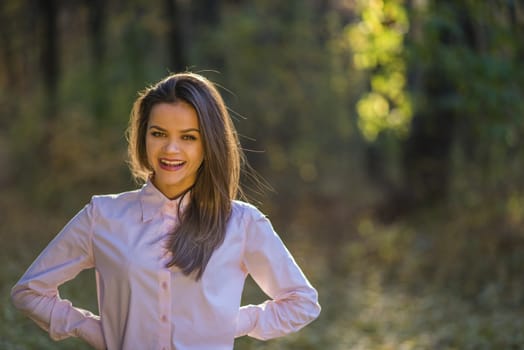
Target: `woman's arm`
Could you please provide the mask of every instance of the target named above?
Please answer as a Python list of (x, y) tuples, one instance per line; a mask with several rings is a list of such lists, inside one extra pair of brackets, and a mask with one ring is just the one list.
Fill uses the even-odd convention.
[(247, 226), (247, 237), (244, 256), (244, 264), (255, 281), (266, 294), (272, 298), (260, 305), (249, 305), (241, 307), (238, 322), (237, 336), (247, 335), (262, 340), (282, 336), (300, 329), (315, 319), (320, 314), (320, 307), (316, 290), (310, 284), (266, 217), (256, 210)]
[(67, 300), (60, 298), (58, 291), (59, 286), (77, 276), (80, 271), (94, 266), (91, 242), (93, 215), (93, 206), (91, 202), (77, 214), (47, 246), (12, 289), (11, 294), (12, 301), (15, 307), (24, 313), (42, 328), (47, 331), (53, 340), (58, 340), (73, 336), (79, 337), (98, 349), (104, 349), (105, 345), (99, 317), (88, 311), (75, 307)]

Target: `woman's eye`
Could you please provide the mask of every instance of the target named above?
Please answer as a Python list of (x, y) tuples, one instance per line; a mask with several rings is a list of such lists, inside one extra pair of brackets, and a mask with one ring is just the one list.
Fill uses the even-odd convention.
[(195, 136), (191, 135), (186, 135), (182, 136), (182, 139), (185, 140), (193, 141), (197, 139)]
[(153, 137), (160, 137), (165, 136), (165, 133), (158, 131), (152, 131), (151, 134)]

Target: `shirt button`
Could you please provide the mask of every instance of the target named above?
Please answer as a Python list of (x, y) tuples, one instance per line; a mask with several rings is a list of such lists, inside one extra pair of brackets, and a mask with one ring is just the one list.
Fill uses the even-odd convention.
[(161, 285), (162, 289), (166, 290), (168, 286), (167, 284), (168, 283), (164, 281)]
[(166, 321), (167, 323), (167, 319), (166, 315), (162, 315), (161, 317), (161, 321), (165, 323)]

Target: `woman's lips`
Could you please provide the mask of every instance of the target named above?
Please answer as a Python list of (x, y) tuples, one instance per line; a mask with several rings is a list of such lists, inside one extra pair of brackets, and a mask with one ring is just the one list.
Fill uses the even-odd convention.
[(173, 160), (161, 158), (159, 161), (159, 164), (162, 169), (169, 171), (174, 171), (178, 170), (184, 166), (186, 162), (181, 160)]

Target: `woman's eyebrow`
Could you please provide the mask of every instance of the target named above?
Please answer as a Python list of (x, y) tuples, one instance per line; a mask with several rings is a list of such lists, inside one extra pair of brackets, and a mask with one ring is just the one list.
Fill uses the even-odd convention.
[(186, 129), (180, 130), (180, 133), (185, 133), (194, 132), (192, 131), (200, 133), (200, 130), (196, 128), (188, 128), (190, 129)]
[[(183, 129), (178, 131), (181, 133), (186, 133), (195, 132), (200, 133), (200, 130), (196, 128), (187, 128), (189, 129)], [(157, 129), (164, 132), (167, 132), (167, 129), (165, 129), (159, 126), (155, 125), (150, 125), (148, 129)]]
[(152, 125), (147, 129), (151, 129), (153, 128), (157, 129), (161, 131), (167, 131), (167, 130), (163, 128), (156, 125)]

